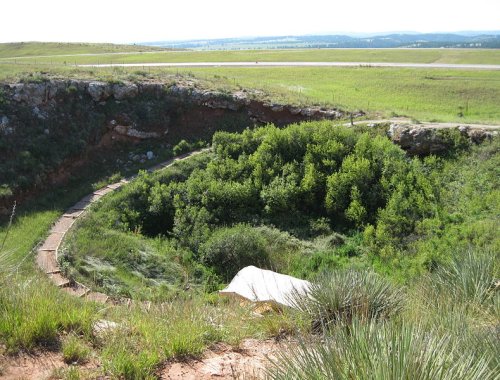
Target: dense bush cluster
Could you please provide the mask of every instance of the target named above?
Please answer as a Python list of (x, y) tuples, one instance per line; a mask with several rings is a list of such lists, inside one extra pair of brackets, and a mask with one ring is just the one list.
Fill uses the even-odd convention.
[[(142, 173), (135, 181), (118, 193), (109, 197), (92, 216), (74, 252), (96, 251), (105, 262), (115, 256), (114, 265), (130, 264), (128, 270), (144, 267), (142, 262), (156, 262), (156, 272), (139, 270), (147, 278), (165, 279), (180, 271), (166, 268), (174, 262), (186, 268), (185, 278), (197, 277), (201, 281), (227, 281), (245, 265), (254, 264), (303, 277), (329, 269), (352, 265), (360, 267), (372, 266), (401, 280), (446, 261), (452, 255), (439, 233), (446, 229), (465, 228), (464, 215), (459, 216), (451, 203), (460, 201), (463, 208), (474, 207), (479, 214), (486, 207), (470, 201), (470, 196), (457, 199), (451, 178), (468, 158), (410, 158), (379, 131), (372, 129), (334, 126), (329, 122), (315, 122), (289, 126), (283, 130), (271, 125), (238, 133), (218, 132), (213, 137), (213, 151), (154, 174)], [(476, 174), (475, 181), (481, 181), (481, 187), (467, 188), (469, 192), (482, 191), (493, 200), (499, 195), (494, 191), (495, 185)], [(493, 169), (497, 142), (482, 149), (488, 159), (477, 158), (483, 166)], [(138, 253), (131, 253), (125, 247), (127, 239), (142, 242), (133, 245)], [(454, 232), (446, 238), (461, 241), (460, 248), (465, 248), (465, 238)], [(466, 166), (458, 171), (469, 178), (473, 172)], [(101, 226), (105, 236), (117, 235), (106, 242), (96, 225)], [(106, 253), (106, 244), (114, 246), (113, 254)], [(489, 242), (478, 242), (481, 247), (497, 241), (493, 239)], [(459, 156), (464, 147), (458, 147), (454, 154)], [(160, 236), (163, 243), (150, 244)], [(167, 254), (168, 260), (158, 260)], [(102, 245), (93, 241), (101, 239)]]
[(370, 224), (377, 226), (381, 233), (391, 229), (391, 236), (400, 237), (412, 231), (416, 221), (433, 212), (431, 205), (435, 195), (422, 163), (416, 159), (408, 160), (403, 151), (384, 137), (355, 131), (344, 127), (333, 127), (328, 123), (299, 124), (281, 130), (272, 125), (238, 134), (219, 132), (213, 138), (214, 159), (202, 170), (194, 170), (185, 181), (168, 181), (143, 176), (135, 186), (141, 190), (144, 203), (125, 206), (121, 221), (123, 228), (133, 230), (139, 228), (146, 235), (168, 234), (172, 233), (192, 249), (199, 250), (199, 235), (204, 228), (243, 222), (253, 224), (262, 223), (271, 224), (304, 236), (312, 234), (309, 225), (321, 217), (329, 227), (339, 231), (361, 229)]

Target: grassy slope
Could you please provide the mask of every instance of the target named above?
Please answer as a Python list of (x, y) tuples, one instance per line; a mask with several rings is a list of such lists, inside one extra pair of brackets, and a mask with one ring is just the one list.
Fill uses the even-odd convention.
[[(0, 316), (0, 357), (5, 353), (15, 353), (21, 350), (29, 352), (43, 348), (59, 350), (69, 336), (77, 335), (83, 344), (92, 347), (93, 355), (103, 366), (102, 373), (110, 374), (115, 378), (137, 379), (150, 378), (160, 363), (170, 358), (198, 355), (213, 343), (222, 341), (236, 345), (245, 337), (267, 337), (278, 333), (283, 325), (296, 325), (295, 319), (291, 320), (289, 315), (271, 315), (261, 319), (252, 317), (251, 310), (236, 303), (220, 301), (211, 297), (194, 297), (187, 300), (177, 300), (170, 304), (152, 308), (148, 312), (138, 306), (131, 309), (126, 307), (103, 308), (66, 294), (51, 284), (46, 276), (36, 267), (33, 248), (46, 236), (50, 227), (63, 212), (68, 207), (94, 188), (93, 181), (102, 180), (105, 171), (110, 168), (95, 171), (79, 181), (40, 197), (36, 201), (18, 208), (11, 229), (4, 223), (0, 223)], [(119, 322), (123, 328), (96, 343), (96, 339), (92, 334), (92, 323), (102, 318)], [(241, 320), (247, 320), (245, 326), (241, 326)], [(6, 235), (5, 245), (1, 245)]]
[(21, 42), (17, 43), (0, 43), (0, 58), (19, 57), (41, 56), (50, 55), (94, 54), (120, 53), (125, 52), (160, 51), (164, 49), (156, 47), (149, 47), (138, 45), (123, 45), (104, 43), (68, 43), (46, 42)]
[[(98, 57), (92, 56), (61, 57), (37, 58), (37, 62), (64, 62), (93, 64), (98, 63), (133, 63), (156, 62), (205, 62), (256, 61), (266, 62), (271, 61), (328, 61), (351, 62), (386, 62), (480, 64), (500, 64), (500, 50), (489, 49), (298, 49), (284, 50), (277, 49), (271, 50), (215, 51), (170, 51), (142, 54), (102, 55)], [(98, 53), (155, 50), (155, 48), (142, 47), (127, 45), (112, 45), (56, 44), (40, 45), (35, 43), (30, 45), (18, 52), (14, 46), (0, 45), (0, 58), (27, 56), (91, 53)]]

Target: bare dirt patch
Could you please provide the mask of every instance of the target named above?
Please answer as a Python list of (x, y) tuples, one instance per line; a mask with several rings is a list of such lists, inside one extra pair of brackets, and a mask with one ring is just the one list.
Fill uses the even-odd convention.
[[(63, 358), (61, 353), (47, 352), (36, 353), (38, 354), (22, 354), (15, 356), (4, 356), (0, 355), (0, 379), (5, 380), (35, 380), (58, 379), (57, 373), (71, 367), (68, 364), (64, 363)], [(95, 372), (99, 366), (96, 362), (92, 361), (79, 367), (84, 372)]]
[(182, 379), (186, 380), (227, 379), (259, 379), (264, 377), (265, 366), (269, 363), (269, 358), (274, 359), (278, 351), (291, 342), (277, 342), (273, 340), (260, 341), (255, 339), (245, 339), (237, 349), (223, 344), (217, 346), (206, 352), (203, 358), (198, 360), (179, 361), (169, 362), (161, 372), (161, 379), (170, 380), (178, 380)]
[[(237, 348), (224, 344), (219, 344), (206, 351), (202, 358), (182, 361), (168, 361), (159, 374), (160, 378), (166, 380), (248, 379), (260, 379), (265, 377), (265, 368), (269, 363), (269, 359), (275, 359), (278, 351), (290, 345), (290, 341), (245, 339)], [(59, 379), (61, 375), (72, 367), (65, 363), (61, 353), (44, 351), (36, 354), (22, 354), (15, 356), (0, 356), (0, 380), (46, 380)], [(80, 375), (85, 374), (92, 378), (103, 378), (99, 364), (95, 359), (78, 367)]]

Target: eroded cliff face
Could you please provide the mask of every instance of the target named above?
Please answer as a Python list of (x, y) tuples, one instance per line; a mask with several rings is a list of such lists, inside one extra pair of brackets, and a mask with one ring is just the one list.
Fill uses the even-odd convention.
[[(121, 143), (154, 142), (164, 147), (171, 147), (182, 139), (190, 140), (209, 139), (216, 130), (237, 131), (256, 125), (270, 123), (280, 126), (302, 121), (326, 119), (333, 120), (348, 117), (342, 110), (316, 107), (301, 107), (270, 103), (262, 100), (264, 94), (253, 90), (230, 93), (203, 89), (195, 79), (181, 78), (169, 83), (146, 82), (138, 83), (116, 83), (76, 80), (49, 80), (41, 82), (0, 84), (0, 213), (12, 204), (13, 199), (21, 199), (41, 191), (52, 185), (63, 182), (75, 173), (75, 169), (95, 159), (99, 152), (110, 151)], [(387, 135), (410, 154), (419, 155), (435, 154), (472, 142), (477, 143), (490, 138), (498, 132), (465, 127), (449, 128), (444, 129), (422, 125), (393, 124), (387, 128)], [(363, 116), (360, 111), (353, 117)]]
[(40, 124), (58, 124), (56, 120), (66, 119), (84, 126), (90, 123), (92, 128), (109, 130), (114, 128), (118, 134), (128, 135), (133, 138), (152, 138), (159, 137), (159, 133), (180, 133), (184, 138), (192, 134), (198, 136), (213, 129), (224, 129), (225, 125), (219, 120), (229, 117), (235, 118), (248, 124), (261, 123), (273, 123), (280, 125), (306, 120), (337, 119), (346, 116), (342, 111), (317, 107), (301, 108), (287, 105), (271, 104), (258, 100), (255, 93), (243, 91), (228, 93), (198, 89), (195, 82), (187, 81), (173, 84), (151, 83), (112, 83), (81, 81), (47, 81), (40, 83), (28, 83), (6, 84), (2, 86), (2, 101), (0, 120), (6, 118), (2, 124), (2, 132), (4, 136), (13, 133), (16, 126), (22, 127), (32, 119)]
[(388, 137), (396, 144), (406, 151), (411, 155), (426, 156), (432, 154), (440, 154), (444, 152), (450, 151), (456, 148), (465, 147), (470, 143), (479, 144), (486, 140), (490, 140), (499, 132), (496, 130), (483, 128), (476, 126), (459, 125), (455, 126), (432, 124), (400, 124), (392, 123), (388, 130)]
[(267, 103), (259, 99), (259, 93), (248, 91), (230, 93), (201, 89), (195, 80), (182, 79), (171, 83), (117, 83), (65, 80), (50, 80), (34, 83), (0, 84), (0, 199), (5, 201), (20, 193), (44, 188), (57, 180), (58, 176), (53, 176), (70, 161), (92, 159), (87, 153), (107, 149), (119, 142), (162, 141), (166, 146), (175, 144), (181, 139), (209, 139), (216, 130), (240, 131), (247, 127), (260, 124), (273, 123), (279, 126), (307, 120), (334, 119), (346, 117), (341, 110), (316, 107), (301, 108), (287, 105)]

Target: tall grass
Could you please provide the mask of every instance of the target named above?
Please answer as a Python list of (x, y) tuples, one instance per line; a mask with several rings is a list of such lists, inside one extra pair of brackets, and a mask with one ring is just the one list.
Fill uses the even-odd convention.
[(14, 352), (24, 350), (30, 351), (38, 347), (57, 347), (59, 343), (59, 334), (63, 332), (73, 332), (91, 337), (92, 325), (95, 318), (95, 307), (91, 304), (65, 294), (48, 282), (48, 280), (38, 275), (29, 278), (16, 275), (9, 278), (8, 283), (2, 281), (0, 290), (0, 338), (5, 344), (8, 352)]
[(69, 334), (64, 340), (62, 345), (62, 349), (63, 359), (65, 363), (70, 364), (82, 364), (86, 362), (89, 358), (90, 354), (90, 348), (78, 338), (78, 336), (74, 334)]
[[(72, 331), (76, 333), (90, 336), (95, 310), (91, 304), (85, 304), (80, 300), (64, 294), (52, 285), (45, 276), (32, 270), (21, 264), (31, 257), (27, 248), (22, 257), (9, 240), (12, 236), (13, 241), (17, 241), (19, 227), (22, 232), (24, 229), (15, 223), (13, 211), (9, 222), (4, 231), (0, 248), (0, 338), (8, 352), (16, 352), (20, 350), (30, 351), (38, 347), (54, 347), (59, 345), (59, 333)], [(29, 238), (23, 239), (29, 242)]]
[(336, 329), (332, 335), (327, 338), (325, 342), (308, 344), (303, 343), (298, 346), (280, 353), (278, 360), (273, 362), (268, 373), (271, 379), (324, 379), (417, 380), (446, 379), (478, 380), (498, 379), (498, 373), (488, 365), (494, 360), (489, 353), (476, 353), (472, 350), (456, 349), (451, 335), (438, 335), (418, 325), (402, 323), (372, 321), (368, 323), (355, 320), (350, 324)]
[(297, 328), (288, 318), (277, 315), (258, 318), (253, 315), (251, 309), (239, 306), (238, 302), (222, 302), (215, 305), (205, 302), (201, 297), (196, 297), (191, 300), (179, 300), (162, 304), (153, 304), (147, 312), (142, 305), (136, 305), (131, 309), (113, 308), (106, 317), (118, 322), (120, 327), (108, 334), (100, 344), (102, 361), (105, 371), (115, 377), (127, 379), (146, 379), (151, 378), (164, 361), (171, 359), (182, 359), (199, 356), (211, 345), (217, 342), (226, 342), (237, 347), (244, 337), (268, 337), (268, 335), (282, 331), (282, 327), (289, 327), (292, 331)]

